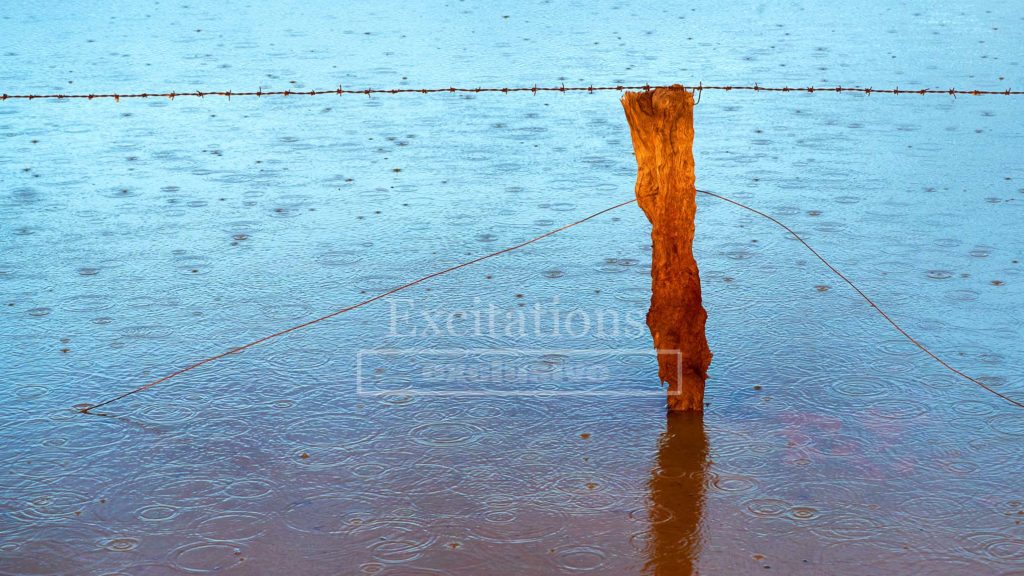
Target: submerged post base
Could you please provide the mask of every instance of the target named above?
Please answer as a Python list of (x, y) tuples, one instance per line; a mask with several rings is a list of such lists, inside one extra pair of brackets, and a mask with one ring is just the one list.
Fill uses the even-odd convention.
[(652, 298), (647, 320), (659, 358), (659, 379), (668, 385), (668, 409), (672, 411), (699, 411), (703, 409), (704, 386), (712, 356), (705, 337), (706, 312), (702, 306), (699, 273), (692, 251), (695, 225), (696, 197), (693, 153), (693, 97), (679, 85), (637, 93), (628, 91), (621, 99), (630, 129), (638, 167), (635, 193), (638, 203), (652, 225)]

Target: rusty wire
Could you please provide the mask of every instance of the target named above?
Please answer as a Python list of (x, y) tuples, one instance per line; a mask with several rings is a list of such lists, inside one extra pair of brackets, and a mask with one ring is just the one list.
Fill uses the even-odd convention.
[[(525, 93), (558, 92), (643, 91), (672, 87), (668, 85), (564, 86), (502, 87), (483, 87), (401, 88), (379, 89), (372, 88), (354, 89), (343, 88), (316, 90), (268, 90), (244, 91), (222, 90), (198, 90), (192, 91), (68, 94), (59, 93), (43, 94), (0, 94), (0, 101), (13, 100), (23, 100), (112, 99), (116, 101), (127, 99), (198, 97), (217, 96), (230, 98), (237, 97), (272, 97), (341, 95), (422, 94), (455, 93)], [(822, 87), (806, 86), (802, 87), (746, 85), (701, 85), (681, 87), (699, 94), (706, 90), (721, 91), (777, 92), (794, 93), (815, 93), (820, 92), (899, 95), (906, 94), (928, 95), (937, 94), (952, 96), (964, 95), (971, 96), (994, 95), (1015, 96), (1024, 95), (1024, 91), (1019, 90), (939, 89), (935, 88), (907, 89), (896, 88), (886, 89), (836, 86)]]
[(604, 209), (514, 245), (459, 263), (410, 281), (357, 303), (341, 308), (322, 316), (282, 330), (218, 354), (205, 358), (150, 382), (112, 398), (95, 404), (89, 404), (78, 408), (79, 412), (92, 414), (92, 410), (112, 403), (150, 388), (206, 364), (243, 351), (257, 345), (295, 331), (300, 330), (362, 307), (432, 279), (492, 258), (507, 253), (512, 252), (612, 211), (638, 201), (634, 198)]
[[(76, 409), (81, 413), (103, 415), (92, 410), (111, 404), (129, 396), (139, 393), (207, 364), (238, 353), (265, 342), (296, 331), (301, 330), (372, 303), (432, 279), (470, 266), (493, 257), (515, 251), (637, 201), (635, 197), (581, 218), (575, 221), (514, 245), (459, 263), (410, 281), (359, 302), (233, 348), (226, 351), (203, 359), (112, 398), (93, 404), (79, 405)], [(882, 317), (909, 341), (949, 371), (1017, 407), (1024, 408), (1024, 403), (994, 389), (980, 380), (970, 376), (952, 366), (908, 333), (851, 280), (834, 266), (795, 231), (784, 223), (764, 212), (733, 199), (708, 190), (696, 189), (699, 193), (722, 200), (749, 211), (776, 224), (793, 236), (828, 268), (845, 282)]]

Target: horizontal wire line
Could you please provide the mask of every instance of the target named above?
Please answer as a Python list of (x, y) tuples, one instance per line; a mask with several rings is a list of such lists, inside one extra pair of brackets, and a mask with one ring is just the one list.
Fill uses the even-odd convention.
[[(21, 100), (112, 99), (116, 101), (128, 99), (197, 97), (217, 96), (230, 98), (235, 97), (272, 97), (337, 95), (428, 94), (451, 93), (528, 93), (555, 92), (648, 91), (658, 88), (670, 88), (670, 85), (646, 85), (582, 86), (479, 87), (401, 88), (379, 89), (372, 88), (354, 89), (343, 88), (316, 90), (259, 90), (254, 91), (206, 90), (149, 92), (70, 94), (61, 93), (39, 94), (0, 94), (0, 101)], [(1012, 96), (1024, 95), (1024, 91), (1007, 89), (1003, 90), (959, 89), (911, 89), (831, 86), (823, 87), (805, 86), (801, 87), (748, 85), (699, 85), (683, 87), (696, 92), (711, 91), (734, 91), (800, 93), (815, 93), (819, 92), (902, 95), (903, 94), (965, 96), (997, 95)]]

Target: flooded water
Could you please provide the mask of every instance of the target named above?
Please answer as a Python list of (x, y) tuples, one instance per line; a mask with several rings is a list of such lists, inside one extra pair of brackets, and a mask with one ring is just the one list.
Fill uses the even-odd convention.
[[(951, 375), (893, 331), (873, 310), (774, 225), (713, 198), (700, 197), (696, 243), (713, 352), (705, 417), (667, 416), (643, 319), (649, 296), (649, 227), (635, 204), (529, 246), (190, 372), (87, 416), (70, 407), (106, 399), (203, 358), (353, 303), (426, 273), (511, 245), (631, 197), (636, 167), (617, 94), (583, 94), (10, 102), (0, 103), (0, 573), (11, 574), (765, 574), (1024, 574), (1024, 412)], [(225, 0), (215, 3), (13, 3), (0, 19), (0, 92), (439, 86), (696, 82), (1020, 89), (1022, 19), (1014, 2), (948, 3), (761, 4), (581, 2), (295, 4), (285, 7)], [(793, 226), (915, 336), (955, 366), (1014, 398), (1023, 399), (1024, 175), (1020, 161), (1024, 107), (1020, 98), (707, 93), (696, 109), (697, 186), (747, 202)]]

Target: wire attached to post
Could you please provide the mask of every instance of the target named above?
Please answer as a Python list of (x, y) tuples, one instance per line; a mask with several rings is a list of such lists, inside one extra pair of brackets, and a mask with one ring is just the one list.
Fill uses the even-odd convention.
[[(204, 359), (108, 400), (79, 409), (80, 413), (91, 414), (93, 410), (146, 390), (206, 364), (237, 353), (272, 339), (313, 325), (364, 306), (426, 281), (505, 253), (511, 252), (578, 225), (604, 214), (635, 202), (635, 198), (604, 209), (571, 223), (510, 247), (455, 265), (419, 278), (345, 308), (261, 338), (219, 354)], [(950, 365), (908, 333), (885, 312), (851, 280), (843, 274), (789, 226), (766, 213), (738, 201), (707, 190), (695, 189), (699, 193), (719, 199), (747, 210), (778, 225), (794, 237), (827, 267), (847, 284), (896, 330), (914, 345), (931, 357), (947, 370), (1017, 407), (1024, 408), (1024, 404), (996, 390)]]
[(836, 275), (846, 283), (880, 315), (909, 341), (936, 361), (942, 366), (953, 373), (975, 384), (990, 393), (1020, 408), (1024, 408), (1024, 403), (1013, 399), (978, 380), (951, 366), (937, 355), (910, 335), (885, 312), (855, 284), (828, 261), (790, 227), (773, 217), (761, 211), (740, 202), (706, 190), (696, 189), (700, 193), (728, 202), (751, 212), (774, 223), (784, 229), (795, 238)]

